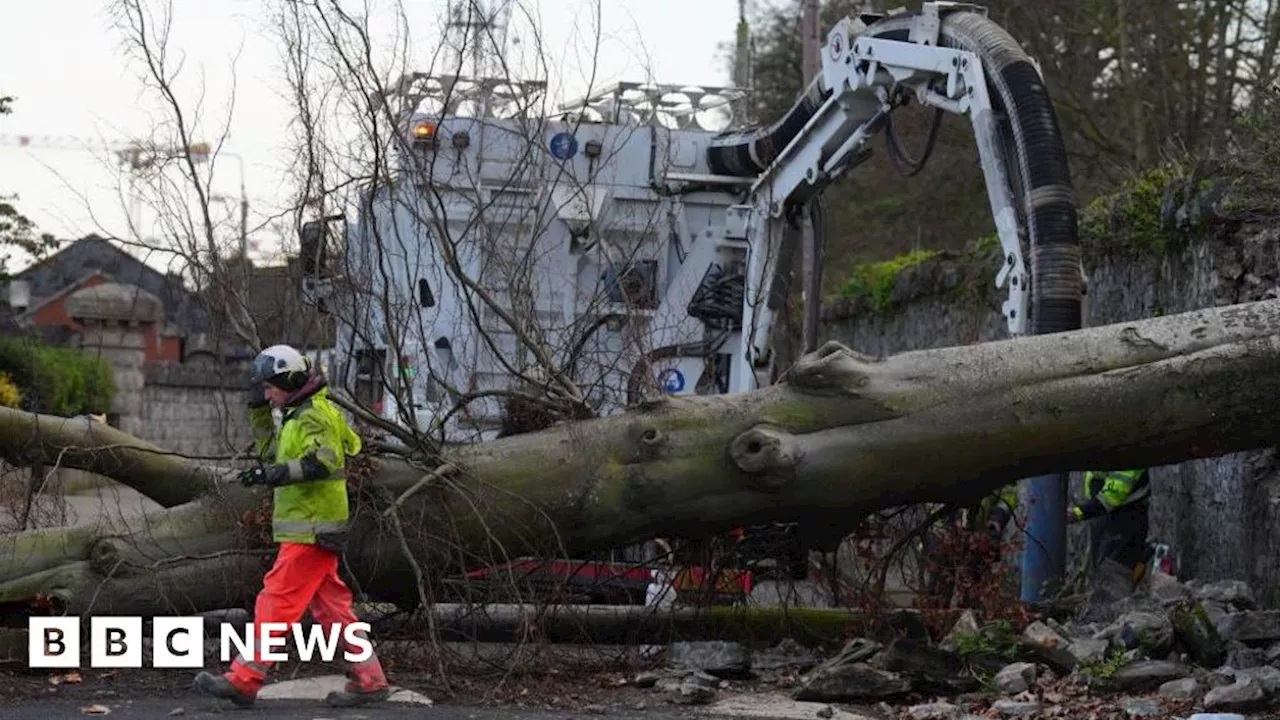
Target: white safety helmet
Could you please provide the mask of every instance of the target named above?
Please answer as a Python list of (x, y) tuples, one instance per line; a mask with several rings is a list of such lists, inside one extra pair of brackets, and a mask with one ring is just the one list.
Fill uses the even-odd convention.
[(289, 345), (280, 344), (264, 349), (254, 360), (251, 373), (251, 380), (255, 383), (264, 382), (283, 387), (296, 389), (304, 383), (311, 368), (310, 359)]

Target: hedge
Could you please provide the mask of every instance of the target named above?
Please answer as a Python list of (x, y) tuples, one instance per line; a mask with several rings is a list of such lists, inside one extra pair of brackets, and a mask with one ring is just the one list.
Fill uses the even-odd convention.
[(12, 408), (19, 408), (22, 397), (21, 393), (17, 386), (7, 374), (0, 372), (0, 406)]
[(26, 337), (0, 336), (0, 372), (15, 384), (20, 394), (19, 407), (24, 410), (67, 417), (85, 414), (106, 414), (110, 409), (116, 390), (112, 369), (108, 362), (95, 354), (72, 348), (48, 346), (34, 339)]

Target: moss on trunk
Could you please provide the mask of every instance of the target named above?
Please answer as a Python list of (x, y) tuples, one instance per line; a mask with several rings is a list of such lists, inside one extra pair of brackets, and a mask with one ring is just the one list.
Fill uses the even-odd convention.
[[(620, 546), (657, 536), (705, 537), (742, 523), (840, 517), (848, 530), (867, 513), (897, 505), (927, 502), (969, 502), (1018, 478), (1095, 466), (1151, 466), (1269, 446), (1280, 430), (1272, 399), (1280, 394), (1280, 301), (1265, 301), (1019, 340), (910, 352), (875, 361), (834, 343), (803, 357), (776, 386), (739, 395), (675, 398), (620, 416), (579, 422), (481, 444), (449, 448), (445, 459), (458, 470), (430, 483), (397, 508), (399, 525), (411, 529), (408, 545), (423, 568), (438, 572), (503, 562), (522, 555), (559, 556)], [(64, 464), (106, 474), (147, 494), (159, 493), (171, 501), (196, 490), (212, 512), (204, 524), (171, 524), (171, 538), (210, 538), (239, 529), (240, 512), (262, 496), (230, 483), (217, 484), (218, 472), (155, 452), (113, 430), (111, 448), (103, 448), (103, 429), (0, 409), (0, 454), (20, 463), (35, 447), (45, 461), (61, 455)], [(387, 502), (411, 489), (431, 470), (399, 459), (383, 459), (363, 494), (348, 559), (374, 597), (412, 598), (413, 574), (384, 514)], [(55, 543), (38, 566), (90, 561), (90, 546), (72, 530), (58, 559), (56, 541), (18, 537), (19, 544)], [(194, 597), (219, 598), (221, 577), (183, 575)], [(152, 554), (183, 553), (177, 543), (148, 540)], [(133, 579), (120, 579), (119, 597), (133, 597)], [(33, 566), (18, 561), (9, 572), (24, 573)]]

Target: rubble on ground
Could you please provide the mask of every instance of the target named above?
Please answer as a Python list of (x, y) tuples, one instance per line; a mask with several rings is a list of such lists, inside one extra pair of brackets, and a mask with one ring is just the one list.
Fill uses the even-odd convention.
[(939, 643), (931, 642), (921, 614), (899, 611), (882, 637), (851, 639), (825, 657), (792, 641), (757, 650), (736, 642), (679, 642), (668, 645), (666, 667), (637, 676), (633, 684), (663, 694), (669, 703), (708, 706), (747, 689), (767, 690), (774, 703), (794, 703), (798, 717), (832, 712), (888, 718), (966, 720), (980, 718), (1187, 718), (1199, 713), (1249, 713), (1280, 705), (1280, 611), (1261, 609), (1249, 584), (1238, 580), (1181, 583), (1167, 576), (1155, 575), (1138, 592), (1120, 593), (1123, 583), (1096, 585), (1070, 617), (1040, 617), (1016, 631), (1010, 621), (980, 624), (972, 611), (965, 611)]

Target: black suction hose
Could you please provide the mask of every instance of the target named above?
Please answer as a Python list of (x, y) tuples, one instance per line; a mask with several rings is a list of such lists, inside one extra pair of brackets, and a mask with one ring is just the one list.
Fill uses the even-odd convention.
[[(1082, 326), (1082, 284), (1076, 195), (1072, 184), (1064, 141), (1049, 94), (1030, 57), (1007, 31), (983, 15), (970, 12), (954, 12), (943, 17), (938, 45), (974, 52), (983, 62), (991, 99), (1005, 133), (1006, 165), (1019, 217), (1027, 231), (1029, 243), (1028, 262), (1031, 278), (1029, 334), (1037, 335), (1074, 330)], [(866, 30), (864, 36), (906, 41), (916, 12), (884, 19)]]
[[(1031, 274), (1030, 335), (1074, 330), (1082, 327), (1080, 256), (1077, 203), (1061, 132), (1047, 89), (1026, 52), (1005, 30), (981, 14), (961, 11), (946, 14), (940, 28), (938, 45), (974, 52), (982, 60), (994, 109), (1005, 116), (1000, 121), (1007, 149), (1006, 165), (1019, 218), (1028, 233), (1029, 249), (1026, 260)], [(706, 156), (712, 173), (748, 177), (761, 173), (814, 115), (828, 95), (818, 75), (785, 116), (771, 125), (717, 136)], [(863, 36), (908, 42), (910, 29), (918, 11), (887, 17), (864, 30)], [(936, 128), (936, 117), (925, 152), (927, 157)], [(915, 165), (908, 157), (894, 158), (905, 161), (909, 172)], [(894, 150), (902, 150), (895, 136)]]
[(746, 177), (757, 175), (764, 171), (784, 148), (794, 139), (822, 105), (830, 93), (823, 87), (820, 74), (812, 82), (784, 117), (771, 125), (742, 131), (726, 133), (715, 138), (707, 152), (708, 167), (713, 174)]

